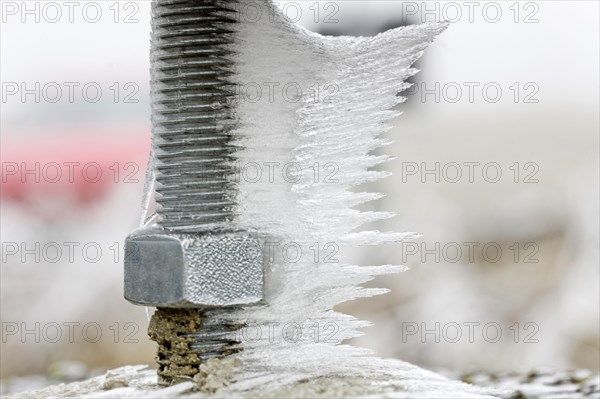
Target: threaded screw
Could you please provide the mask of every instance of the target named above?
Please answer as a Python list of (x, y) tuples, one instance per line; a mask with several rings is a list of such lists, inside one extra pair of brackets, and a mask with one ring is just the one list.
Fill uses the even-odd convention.
[(151, 69), (153, 142), (156, 164), (157, 197), (159, 224), (167, 230), (182, 233), (195, 233), (219, 230), (230, 231), (235, 197), (235, 188), (231, 178), (234, 173), (232, 165), (234, 149), (231, 133), (236, 126), (231, 107), (234, 95), (233, 85), (230, 81), (232, 60), (232, 26), (236, 21), (231, 1), (158, 0), (153, 2), (152, 14)]
[[(232, 110), (235, 85), (230, 81), (232, 60), (233, 26), (236, 22), (234, 6), (237, 1), (211, 0), (154, 0), (152, 4), (151, 67), (151, 86), (154, 168), (158, 225), (171, 235), (206, 234), (236, 232), (233, 224), (236, 190), (233, 165), (236, 148), (233, 143), (232, 131), (237, 126)], [(202, 309), (186, 309), (158, 306), (149, 327), (149, 336), (158, 343), (159, 383), (170, 384), (198, 373), (200, 363), (212, 357), (224, 356), (240, 349), (233, 333), (239, 326), (208, 322)]]

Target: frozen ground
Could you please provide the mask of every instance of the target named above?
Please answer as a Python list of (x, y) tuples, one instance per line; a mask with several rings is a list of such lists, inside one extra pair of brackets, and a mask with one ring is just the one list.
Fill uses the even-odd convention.
[[(229, 380), (233, 376), (227, 372), (218, 374), (209, 382), (205, 380), (200, 384), (190, 381), (166, 388), (156, 386), (156, 371), (146, 366), (128, 366), (108, 371), (105, 375), (82, 381), (51, 386), (41, 389), (14, 394), (6, 397), (18, 398), (61, 397), (110, 398), (213, 397), (294, 398), (364, 397), (401, 398), (488, 398), (493, 397), (519, 399), (574, 399), (597, 398), (600, 394), (600, 377), (585, 370), (562, 372), (550, 370), (536, 370), (522, 374), (514, 373), (494, 374), (479, 372), (460, 375), (452, 372), (452, 376), (474, 385), (472, 386), (453, 380), (447, 380), (440, 376), (407, 364), (397, 363), (398, 368), (403, 368), (402, 377), (381, 375), (368, 378), (361, 376), (325, 376), (312, 380), (304, 380), (278, 387), (272, 390), (259, 390), (240, 392), (228, 388)], [(215, 362), (209, 366), (213, 371), (229, 369), (229, 365), (222, 366)]]
[[(128, 366), (109, 371), (106, 375), (79, 382), (51, 386), (43, 389), (13, 395), (12, 398), (67, 397), (96, 398), (153, 398), (176, 397), (188, 398), (197, 397), (238, 397), (261, 398), (312, 398), (345, 397), (428, 398), (490, 398), (491, 389), (485, 389), (450, 380), (435, 374), (408, 364), (397, 362), (398, 374), (394, 376), (384, 374), (365, 376), (358, 375), (336, 376), (324, 376), (311, 380), (303, 380), (271, 388), (265, 387), (256, 390), (238, 391), (228, 386), (231, 381), (221, 375), (210, 384), (200, 385), (192, 381), (165, 388), (156, 385), (156, 370), (143, 366)], [(212, 363), (213, 372), (221, 366)]]

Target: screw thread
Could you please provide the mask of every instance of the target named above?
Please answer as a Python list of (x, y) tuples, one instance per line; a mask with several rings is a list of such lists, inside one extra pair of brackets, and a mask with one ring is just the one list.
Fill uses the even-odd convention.
[(157, 356), (159, 384), (168, 385), (190, 379), (199, 373), (201, 364), (211, 358), (224, 356), (240, 351), (239, 344), (236, 340), (235, 333), (241, 326), (211, 323), (199, 309), (157, 308), (151, 319), (148, 330), (149, 337), (158, 344)]
[[(237, 126), (232, 108), (235, 85), (230, 81), (232, 60), (233, 28), (236, 14), (232, 6), (237, 0), (155, 0), (152, 4), (151, 68), (151, 84), (153, 144), (155, 158), (156, 194), (158, 225), (174, 233), (199, 233), (231, 230), (236, 189), (232, 177), (235, 172), (233, 166), (235, 148), (231, 131)], [(159, 383), (167, 385), (196, 375), (202, 362), (212, 357), (219, 357), (238, 351), (237, 341), (230, 336), (236, 327), (223, 324), (207, 324), (200, 309), (176, 309), (158, 308), (150, 323), (149, 336), (158, 343)]]
[(235, 127), (235, 119), (232, 110), (235, 86), (229, 81), (233, 38), (232, 26), (235, 22), (235, 12), (232, 8), (233, 1), (160, 0), (153, 2), (152, 11), (151, 68), (153, 144), (156, 158), (156, 200), (158, 207), (159, 224), (167, 230), (183, 233), (194, 233), (230, 229), (235, 198), (235, 187), (232, 177), (235, 172), (233, 166), (235, 148), (231, 132)]

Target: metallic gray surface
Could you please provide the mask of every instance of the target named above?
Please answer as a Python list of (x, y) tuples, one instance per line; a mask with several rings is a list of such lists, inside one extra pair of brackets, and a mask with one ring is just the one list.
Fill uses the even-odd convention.
[(183, 235), (170, 233), (161, 228), (140, 228), (127, 237), (125, 247), (125, 298), (134, 303), (147, 306), (174, 307), (216, 307), (246, 305), (258, 303), (263, 299), (263, 260), (259, 240), (242, 233), (200, 234), (187, 234)]
[(232, 106), (234, 99), (234, 85), (230, 80), (233, 53), (231, 49), (233, 43), (232, 26), (236, 21), (235, 0), (160, 0), (152, 2), (151, 81), (153, 146), (156, 159), (156, 199), (158, 206), (159, 224), (169, 230), (182, 233), (213, 232), (219, 230), (230, 230), (237, 189), (233, 180), (236, 147), (231, 132), (237, 126)]
[(263, 298), (263, 273), (261, 252), (256, 240), (241, 233), (234, 233), (233, 210), (237, 196), (233, 165), (236, 148), (231, 132), (237, 123), (232, 109), (234, 86), (230, 81), (232, 60), (233, 24), (237, 23), (233, 0), (155, 0), (152, 5), (151, 82), (154, 170), (156, 178), (156, 197), (159, 228), (136, 230), (126, 240), (125, 297), (132, 302), (145, 305), (172, 307), (230, 306), (255, 303)]
[[(152, 6), (151, 67), (151, 86), (153, 161), (158, 222), (159, 228), (144, 228), (133, 232), (126, 240), (125, 281), (125, 298), (134, 303), (159, 307), (193, 307), (198, 309), (256, 304), (263, 299), (264, 287), (263, 259), (258, 240), (236, 229), (234, 222), (237, 196), (234, 165), (238, 148), (232, 133), (237, 123), (234, 110), (235, 86), (231, 79), (233, 61), (234, 24), (238, 23), (235, 7), (237, 0), (153, 0)], [(220, 335), (227, 326), (216, 324), (212, 329), (200, 328), (194, 336), (196, 342), (192, 347), (203, 359), (228, 353), (235, 349), (235, 342)]]

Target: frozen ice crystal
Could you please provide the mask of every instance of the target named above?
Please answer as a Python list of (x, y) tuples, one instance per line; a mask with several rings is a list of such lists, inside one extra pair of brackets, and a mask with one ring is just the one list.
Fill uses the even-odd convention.
[(230, 81), (238, 88), (233, 106), (237, 128), (232, 132), (235, 140), (236, 200), (232, 227), (260, 237), (268, 265), (265, 304), (232, 311), (214, 310), (208, 314), (213, 323), (233, 320), (246, 325), (237, 333), (245, 348), (239, 355), (241, 368), (229, 388), (232, 392), (271, 392), (282, 386), (323, 377), (346, 378), (361, 377), (361, 384), (376, 386), (379, 391), (405, 389), (422, 396), (476, 395), (476, 390), (400, 361), (379, 359), (368, 350), (347, 345), (343, 341), (360, 335), (369, 323), (333, 310), (336, 305), (357, 298), (383, 294), (387, 290), (360, 286), (376, 276), (400, 272), (401, 266), (359, 266), (345, 263), (341, 249), (363, 245), (375, 245), (415, 238), (417, 234), (360, 230), (367, 223), (391, 217), (393, 213), (356, 210), (355, 206), (383, 197), (380, 193), (360, 192), (359, 185), (386, 177), (389, 173), (372, 169), (388, 160), (390, 156), (373, 154), (376, 149), (391, 143), (383, 134), (392, 128), (391, 120), (401, 114), (393, 108), (407, 99), (399, 94), (408, 87), (406, 79), (418, 72), (412, 65), (447, 24), (434, 22), (393, 29), (373, 37), (325, 37), (296, 26), (267, 1), (241, 0), (234, 7), (253, 7), (260, 19), (237, 18), (240, 22), (234, 25)]
[[(391, 142), (382, 135), (391, 128), (391, 120), (400, 114), (392, 108), (406, 99), (398, 94), (408, 87), (406, 79), (418, 72), (411, 66), (446, 25), (442, 23), (429, 23), (393, 29), (374, 37), (325, 37), (295, 26), (267, 3), (244, 0), (240, 4), (262, 5), (262, 21), (241, 21), (236, 27), (234, 80), (240, 88), (235, 106), (239, 127), (235, 132), (237, 145), (238, 191), (236, 223), (239, 228), (263, 237), (270, 268), (266, 282), (267, 290), (266, 305), (239, 310), (232, 317), (247, 324), (239, 336), (243, 343), (242, 370), (234, 385), (241, 390), (330, 375), (358, 375), (375, 377), (381, 373), (402, 378), (414, 367), (399, 362), (378, 359), (367, 350), (343, 344), (344, 340), (358, 336), (368, 323), (335, 311), (334, 306), (349, 300), (386, 293), (384, 289), (365, 288), (360, 285), (377, 276), (402, 271), (400, 266), (358, 266), (345, 263), (338, 249), (360, 245), (374, 245), (414, 238), (416, 234), (360, 230), (363, 224), (393, 216), (390, 212), (358, 211), (355, 206), (382, 197), (378, 194), (355, 190), (360, 184), (384, 178), (388, 173), (371, 169), (391, 158), (372, 152)], [(249, 101), (247, 89), (259, 86), (263, 90)], [(215, 319), (232, 316), (216, 310), (213, 315)], [(252, 178), (243, 174), (251, 170)]]

